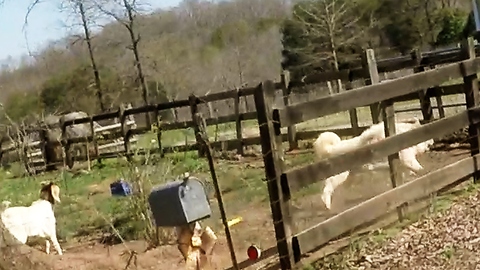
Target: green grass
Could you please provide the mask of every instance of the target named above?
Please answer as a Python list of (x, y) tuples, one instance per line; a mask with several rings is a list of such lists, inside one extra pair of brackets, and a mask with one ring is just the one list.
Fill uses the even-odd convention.
[[(12, 201), (12, 206), (19, 205), (28, 205), (39, 197), (40, 181), (52, 180), (60, 184), (62, 203), (55, 206), (57, 220), (58, 236), (62, 241), (73, 242), (87, 238), (96, 238), (114, 233), (112, 226), (126, 240), (143, 238), (141, 232), (145, 222), (136, 218), (133, 212), (133, 206), (132, 197), (110, 197), (109, 184), (120, 178), (131, 179), (132, 172), (131, 168), (123, 158), (103, 160), (101, 166), (95, 162), (91, 172), (75, 174), (67, 171), (59, 171), (40, 175), (34, 178), (30, 177), (12, 178), (12, 175), (19, 175), (22, 170), (21, 165), (14, 164), (8, 173), (0, 169), (0, 197), (4, 200)], [(258, 158), (254, 166), (246, 162), (230, 162), (222, 160), (216, 160), (216, 171), (224, 197), (228, 217), (234, 217), (236, 213), (254, 205), (260, 205), (268, 207), (268, 194), (264, 180), (265, 176), (262, 159)], [(138, 165), (141, 171), (146, 171), (146, 183), (149, 188), (172, 180), (179, 175), (188, 172), (207, 181), (211, 182), (208, 165), (206, 159), (199, 159), (195, 152), (168, 154), (164, 159), (154, 155), (148, 158), (148, 165), (142, 166)], [(342, 112), (299, 125), (298, 129), (311, 129), (345, 124), (349, 124), (348, 112)], [(195, 141), (193, 129), (165, 131), (162, 136), (162, 145), (167, 146), (184, 142), (186, 137), (188, 141)], [(286, 167), (291, 168), (310, 163), (313, 159), (313, 153), (308, 153), (286, 157)], [(157, 136), (151, 132), (140, 137), (137, 148), (150, 148), (159, 147), (150, 141)], [(235, 123), (218, 125), (218, 133), (231, 133), (225, 138), (230, 139), (234, 137)], [(319, 192), (320, 185), (314, 185), (294, 194), (294, 198), (310, 195)], [(216, 212), (215, 217), (205, 222), (215, 229), (221, 230), (220, 218)], [(358, 115), (361, 120), (370, 121), (370, 113), (368, 108), (358, 108)], [(217, 131), (217, 126), (208, 126), (207, 131), (212, 142)], [(242, 122), (244, 127), (258, 129), (255, 120)], [(92, 185), (98, 185), (101, 190), (98, 194), (92, 195)], [(213, 189), (210, 182), (207, 187), (209, 192), (213, 194)], [(215, 203), (212, 208), (215, 212), (217, 208)], [(415, 101), (409, 104), (419, 104)]]
[[(127, 162), (122, 159), (103, 160), (101, 167), (95, 161), (92, 171), (88, 173), (54, 172), (41, 175), (34, 178), (27, 177), (21, 178), (10, 178), (6, 171), (0, 169), (0, 197), (4, 200), (12, 201), (12, 206), (28, 205), (39, 197), (40, 181), (49, 180), (55, 181), (61, 188), (61, 203), (55, 206), (58, 236), (61, 241), (74, 242), (83, 238), (97, 238), (113, 234), (112, 224), (124, 240), (141, 239), (142, 221), (133, 219), (134, 215), (131, 211), (133, 202), (131, 197), (110, 197), (109, 184), (120, 178), (131, 180), (132, 171)], [(216, 171), (227, 207), (227, 215), (234, 216), (236, 212), (243, 210), (249, 204), (269, 201), (264, 180), (264, 172), (262, 167), (256, 168), (248, 168), (247, 164), (234, 163), (218, 160), (216, 167)], [(188, 152), (168, 155), (162, 159), (156, 156), (150, 157), (149, 165), (139, 166), (140, 171), (146, 172), (148, 188), (173, 180), (185, 172), (189, 172), (193, 175), (207, 181), (207, 191), (213, 196), (213, 189), (206, 159), (198, 159), (196, 152)], [(217, 218), (206, 222), (215, 228), (221, 228)], [(98, 185), (94, 190), (100, 190), (98, 194), (92, 195), (92, 189), (91, 185)], [(212, 210), (217, 211), (217, 204), (213, 201)]]

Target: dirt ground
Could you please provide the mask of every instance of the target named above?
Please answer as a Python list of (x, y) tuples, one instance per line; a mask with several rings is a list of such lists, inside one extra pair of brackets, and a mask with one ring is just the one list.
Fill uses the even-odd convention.
[(408, 226), (401, 231), (381, 241), (377, 241), (373, 238), (368, 239), (358, 251), (338, 254), (325, 258), (318, 262), (315, 269), (380, 269), (401, 270), (405, 269), (420, 270), (450, 269), (454, 270), (473, 269), (480, 269), (480, 258), (478, 254), (480, 247), (480, 225), (477, 221), (480, 217), (480, 192), (476, 189), (471, 195), (459, 197), (446, 211), (442, 211), (427, 218), (422, 219)]
[[(176, 246), (166, 246), (145, 252), (145, 243), (139, 241), (113, 246), (107, 246), (96, 243), (81, 243), (70, 246), (64, 246), (65, 251), (63, 256), (53, 255), (48, 256), (42, 252), (33, 251), (27, 256), (33, 261), (39, 260), (49, 265), (49, 269), (62, 270), (73, 269), (77, 270), (130, 269), (182, 269), (184, 266), (182, 258)], [(296, 231), (304, 229), (330, 217), (350, 207), (389, 189), (391, 185), (387, 170), (377, 172), (363, 172), (353, 173), (351, 177), (344, 185), (339, 187), (333, 197), (333, 207), (331, 211), (327, 211), (319, 197), (318, 193), (304, 196), (295, 200), (294, 206), (297, 210), (294, 216), (298, 221)], [(275, 245), (274, 231), (271, 222), (270, 210), (267, 201), (262, 205), (245, 205), (244, 210), (237, 214), (243, 218), (242, 222), (230, 228), (236, 249), (237, 260), (241, 262), (247, 259), (246, 250), (249, 245), (256, 244), (264, 250)], [(453, 150), (448, 152), (432, 151), (423, 155), (418, 159), (425, 168), (425, 173), (434, 170), (461, 159), (470, 153), (466, 150)], [(228, 269), (231, 265), (230, 257), (223, 231), (216, 231), (219, 238), (212, 261), (213, 269)], [(124, 254), (126, 250), (135, 251), (136, 255), (131, 261), (130, 268), (125, 268), (130, 255)], [(253, 165), (261, 166), (261, 160), (256, 160)], [(254, 265), (248, 269), (257, 269), (258, 265)]]

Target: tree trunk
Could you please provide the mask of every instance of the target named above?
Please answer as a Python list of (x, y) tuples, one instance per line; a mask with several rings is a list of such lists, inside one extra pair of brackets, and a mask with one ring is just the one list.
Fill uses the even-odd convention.
[[(137, 69), (137, 73), (140, 84), (142, 91), (143, 100), (145, 105), (149, 105), (148, 98), (148, 89), (140, 60), (140, 56), (139, 52), (138, 47), (139, 38), (135, 38), (134, 24), (133, 7), (129, 4), (127, 0), (123, 0), (124, 5), (127, 12), (128, 18), (129, 20), (127, 28), (129, 32), (132, 45), (132, 49), (135, 59), (135, 65)], [(147, 126), (151, 126), (150, 114), (146, 112), (146, 118)]]
[(87, 22), (84, 6), (82, 1), (78, 1), (78, 8), (81, 16), (82, 24), (84, 30), (86, 43), (88, 48), (91, 64), (95, 80), (96, 93), (101, 111), (103, 112), (106, 110), (105, 105), (103, 101), (103, 95), (101, 86), (101, 82), (98, 68), (97, 67), (93, 52), (93, 49), (91, 41), (90, 31), (88, 27), (88, 20)]

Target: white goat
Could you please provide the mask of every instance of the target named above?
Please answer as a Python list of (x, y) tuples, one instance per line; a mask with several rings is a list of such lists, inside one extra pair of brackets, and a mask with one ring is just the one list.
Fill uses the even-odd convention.
[(50, 242), (51, 240), (59, 256), (63, 254), (62, 250), (58, 242), (56, 234), (56, 221), (52, 207), (55, 202), (60, 202), (59, 195), (60, 191), (58, 186), (51, 182), (47, 184), (43, 184), (40, 193), (41, 199), (35, 201), (28, 207), (23, 206), (9, 207), (10, 203), (11, 202), (5, 201), (1, 204), (6, 208), (0, 215), (2, 221), (8, 231), (19, 241), (23, 244), (25, 244), (29, 236), (38, 236), (46, 238), (46, 253), (50, 254)]
[[(381, 140), (385, 139), (384, 126), (383, 122), (373, 125), (362, 133), (362, 134), (353, 138), (345, 140), (341, 140), (339, 136), (332, 132), (327, 132), (321, 133), (314, 143), (314, 151), (319, 160), (347, 152), (368, 144), (374, 143)], [(424, 152), (428, 150), (429, 146), (433, 144), (433, 140), (429, 140), (405, 149), (404, 149), (399, 152), (399, 157), (403, 164), (414, 173), (415, 173), (423, 169), (423, 168), (416, 159), (416, 155)], [(345, 171), (341, 173), (330, 177), (326, 179), (324, 189), (321, 198), (328, 210), (331, 209), (331, 198), (333, 193), (338, 186), (345, 182), (349, 175), (349, 171)], [(415, 119), (414, 123), (404, 122), (396, 123), (396, 128), (397, 134), (402, 133), (420, 126), (419, 120)]]

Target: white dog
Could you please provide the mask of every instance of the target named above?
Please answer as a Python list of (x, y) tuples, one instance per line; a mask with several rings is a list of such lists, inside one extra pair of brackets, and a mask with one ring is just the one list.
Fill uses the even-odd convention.
[[(341, 154), (356, 149), (365, 145), (374, 143), (379, 141), (385, 139), (384, 126), (383, 122), (371, 126), (360, 135), (350, 139), (343, 140), (336, 134), (332, 132), (325, 132), (321, 133), (314, 143), (314, 151), (316, 156), (319, 160), (331, 157), (331, 156)], [(404, 165), (414, 174), (422, 170), (423, 168), (416, 158), (417, 154), (427, 151), (433, 143), (433, 140), (429, 140), (399, 151), (399, 158)], [(331, 209), (331, 198), (333, 193), (338, 186), (345, 182), (349, 175), (349, 171), (345, 171), (341, 173), (330, 177), (326, 179), (324, 189), (321, 197), (327, 208), (327, 209)], [(402, 122), (396, 123), (396, 130), (397, 134), (409, 131), (420, 126), (419, 120), (415, 119), (414, 123)]]

